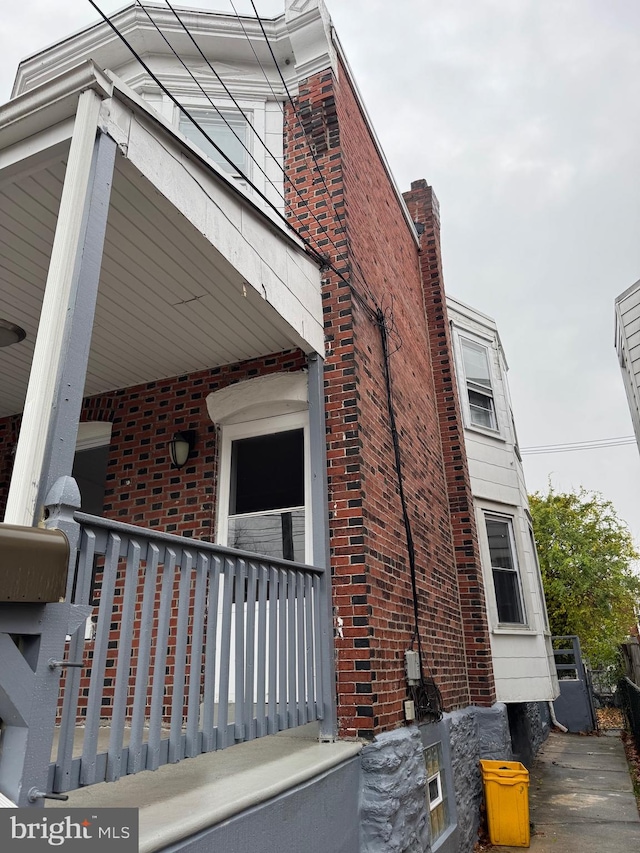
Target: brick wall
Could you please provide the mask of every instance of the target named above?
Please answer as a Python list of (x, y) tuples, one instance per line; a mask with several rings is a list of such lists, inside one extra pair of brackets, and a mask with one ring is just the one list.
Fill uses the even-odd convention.
[[(306, 366), (306, 355), (296, 350), (266, 356), (258, 359), (149, 383), (96, 396), (84, 400), (81, 421), (110, 421), (112, 429), (108, 463), (104, 515), (117, 520), (209, 541), (215, 538), (215, 504), (217, 489), (217, 427), (210, 420), (206, 406), (206, 396), (213, 391), (242, 380), (281, 371), (297, 371)], [(0, 518), (4, 511), (20, 417), (0, 419)], [(111, 626), (105, 671), (101, 716), (108, 719), (111, 715), (120, 631), (119, 619), (115, 618)], [(192, 459), (181, 470), (171, 469), (167, 443), (177, 430), (194, 430), (197, 437)], [(140, 637), (140, 602), (137, 602), (132, 634), (133, 656), (129, 679), (130, 687), (134, 686), (136, 653)], [(80, 673), (79, 718), (85, 714), (91, 671), (87, 668)], [(170, 632), (173, 639), (168, 648), (166, 666), (169, 671), (173, 665), (177, 627), (177, 604), (172, 611)], [(117, 575), (114, 613), (121, 612), (124, 590), (124, 565)], [(102, 559), (97, 559), (94, 583), (94, 604), (98, 605), (102, 576)], [(168, 680), (164, 698), (164, 716), (169, 719), (173, 684)], [(86, 641), (83, 658), (90, 662), (93, 656), (93, 642)], [(58, 707), (60, 712), (64, 693), (63, 674)], [(131, 688), (127, 713), (132, 713), (133, 692)], [(191, 677), (188, 665), (185, 676)]]
[(434, 379), (454, 539), (471, 700), (476, 705), (490, 705), (496, 700), (483, 581), (469, 473), (464, 444), (463, 424), (456, 380), (450, 329), (446, 307), (441, 254), (439, 204), (431, 188), (424, 179), (413, 182), (404, 197), (413, 219), (422, 226), (420, 258), (431, 350), (434, 368)]
[[(355, 293), (334, 273), (326, 274), (323, 293), (327, 347), (325, 369), (331, 545), (335, 605), (341, 633), (336, 642), (340, 733), (367, 737), (399, 724), (406, 692), (403, 657), (413, 635), (413, 609), (407, 552), (384, 386), (384, 368), (379, 330), (369, 313), (380, 306), (392, 327), (391, 348), (399, 347), (391, 358), (393, 390), (404, 465), (405, 485), (416, 547), (421, 636), (426, 665), (440, 687), (447, 710), (469, 703), (468, 681), (445, 466), (422, 288), (420, 259), (417, 244), (370, 136), (344, 69), (340, 69), (337, 83), (327, 71), (300, 83), (298, 107), (307, 135), (291, 109), (287, 115), (285, 139), (286, 163), (297, 184), (288, 194), (290, 217), (354, 284)], [(297, 194), (302, 192), (320, 222), (315, 221)], [(321, 180), (309, 151), (309, 138), (325, 182)]]
[[(390, 329), (390, 365), (408, 503), (416, 549), (421, 638), (426, 668), (441, 689), (446, 711), (494, 697), (482, 591), (464, 455), (459, 408), (451, 380), (450, 343), (441, 309), (431, 264), (439, 262), (439, 235), (433, 230), (421, 253), (371, 138), (344, 69), (336, 80), (326, 71), (300, 84), (298, 104), (305, 129), (288, 109), (285, 128), (286, 165), (297, 189), (287, 189), (288, 210), (294, 223), (354, 286), (331, 270), (322, 279), (326, 341), (325, 386), (331, 547), (334, 599), (340, 630), (336, 643), (340, 732), (369, 738), (402, 722), (406, 688), (403, 659), (413, 637), (413, 605), (406, 544), (385, 393), (384, 364), (379, 329), (372, 312), (382, 309)], [(109, 420), (113, 425), (104, 513), (109, 517), (207, 540), (214, 537), (217, 453), (216, 430), (206, 411), (206, 394), (233, 382), (274, 371), (301, 369), (306, 357), (296, 351), (104, 394), (84, 402), (84, 420)], [(193, 459), (180, 471), (171, 470), (166, 445), (176, 430), (196, 430), (197, 442)], [(16, 423), (0, 421), (0, 441), (12, 446)], [(309, 133), (320, 172), (309, 154)]]
[[(84, 400), (81, 421), (107, 421), (112, 423), (105, 497), (104, 516), (118, 520), (210, 541), (214, 538), (217, 461), (217, 430), (207, 414), (206, 398), (211, 392), (239, 381), (274, 372), (299, 370), (306, 366), (306, 356), (301, 351), (295, 350), (240, 363), (218, 367), (193, 374), (165, 379), (92, 397)], [(0, 419), (0, 516), (4, 511), (19, 418)], [(193, 458), (180, 470), (172, 469), (168, 452), (168, 442), (175, 432), (194, 429), (196, 436)]]

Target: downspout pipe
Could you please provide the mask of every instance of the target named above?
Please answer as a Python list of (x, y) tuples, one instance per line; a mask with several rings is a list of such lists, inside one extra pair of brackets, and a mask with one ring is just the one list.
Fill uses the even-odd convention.
[(568, 733), (568, 728), (559, 722), (556, 717), (554, 705), (551, 700), (548, 704), (551, 721), (554, 726), (564, 733)]

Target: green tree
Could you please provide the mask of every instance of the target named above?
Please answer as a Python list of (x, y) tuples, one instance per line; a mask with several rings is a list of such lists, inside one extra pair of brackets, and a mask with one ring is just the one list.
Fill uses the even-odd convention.
[(529, 497), (551, 631), (555, 635), (578, 635), (584, 654), (595, 669), (616, 663), (619, 644), (623, 642), (636, 618), (640, 596), (640, 580), (635, 570), (635, 562), (639, 557), (628, 528), (618, 517), (612, 504), (597, 494), (582, 489), (577, 493), (557, 493), (550, 487), (547, 495), (536, 493)]

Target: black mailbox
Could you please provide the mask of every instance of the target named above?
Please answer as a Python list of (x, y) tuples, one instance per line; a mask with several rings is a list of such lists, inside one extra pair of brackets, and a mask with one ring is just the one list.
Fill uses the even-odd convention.
[(70, 550), (67, 538), (62, 531), (11, 525), (0, 523), (0, 602), (40, 603), (61, 601), (65, 597)]

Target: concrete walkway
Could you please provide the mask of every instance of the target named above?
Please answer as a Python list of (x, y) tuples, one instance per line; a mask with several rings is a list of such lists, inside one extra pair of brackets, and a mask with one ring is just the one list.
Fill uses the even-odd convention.
[[(533, 827), (530, 849), (533, 853), (640, 853), (640, 819), (620, 735), (586, 736), (552, 733), (538, 755), (530, 780), (530, 816)], [(496, 853), (518, 853), (523, 848), (511, 847), (496, 847)]]

